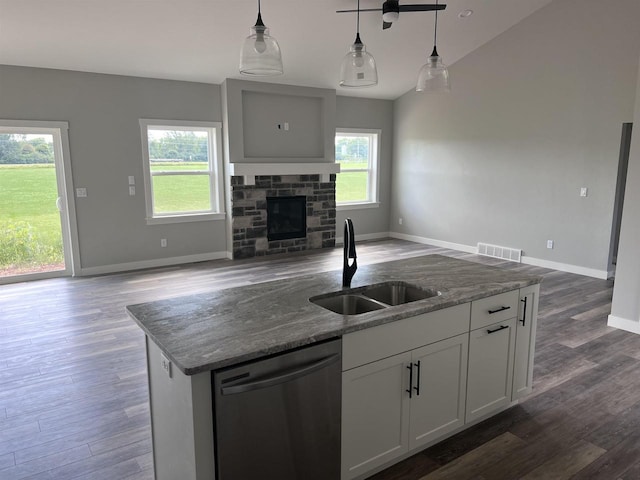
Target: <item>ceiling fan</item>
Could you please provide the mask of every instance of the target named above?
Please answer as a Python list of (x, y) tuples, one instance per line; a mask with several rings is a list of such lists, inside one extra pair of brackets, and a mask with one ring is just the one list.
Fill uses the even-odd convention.
[[(432, 11), (437, 10), (444, 10), (447, 5), (431, 4), (400, 5), (398, 0), (385, 0), (381, 8), (365, 9), (360, 9), (360, 12), (373, 11), (383, 11), (383, 29), (387, 29), (391, 27), (392, 23), (398, 19), (400, 11), (401, 12)], [(355, 12), (358, 10), (339, 10), (335, 13), (348, 13)]]

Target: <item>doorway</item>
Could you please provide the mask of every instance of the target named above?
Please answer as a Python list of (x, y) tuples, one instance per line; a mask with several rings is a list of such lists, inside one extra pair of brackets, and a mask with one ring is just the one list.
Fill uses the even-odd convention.
[(624, 123), (622, 127), (621, 143), (620, 148), (614, 206), (609, 256), (608, 267), (609, 277), (615, 276), (621, 224), (627, 176), (633, 123)]
[(73, 201), (69, 202), (71, 189), (67, 122), (36, 122), (0, 120), (0, 284), (69, 275), (73, 275), (77, 249), (73, 240), (77, 240)]

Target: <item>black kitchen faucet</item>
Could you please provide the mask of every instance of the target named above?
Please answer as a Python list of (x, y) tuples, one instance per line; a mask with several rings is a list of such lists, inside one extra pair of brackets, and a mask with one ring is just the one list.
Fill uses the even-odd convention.
[[(357, 258), (355, 244), (353, 221), (348, 217), (345, 221), (344, 234), (343, 240), (344, 242), (343, 267), (343, 288), (349, 288), (351, 285), (351, 281), (357, 269)], [(349, 262), (350, 259), (354, 260), (350, 265)]]

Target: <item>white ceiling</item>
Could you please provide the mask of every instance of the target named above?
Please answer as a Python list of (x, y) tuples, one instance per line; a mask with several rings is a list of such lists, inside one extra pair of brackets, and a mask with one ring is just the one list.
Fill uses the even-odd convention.
[[(257, 15), (257, 0), (0, 0), (0, 64), (28, 66), (201, 82), (219, 84), (226, 78), (239, 78), (238, 65), (240, 47)], [(281, 46), (285, 75), (268, 78), (264, 81), (338, 89), (338, 94), (393, 99), (413, 88), (419, 70), (433, 46), (433, 12), (402, 13), (399, 20), (388, 30), (381, 30), (381, 13), (361, 13), (361, 38), (377, 61), (379, 80), (378, 86), (362, 89), (345, 89), (338, 86), (340, 61), (355, 38), (355, 14), (335, 14), (336, 9), (356, 8), (356, 0), (262, 0), (263, 20)], [(448, 7), (438, 16), (438, 51), (449, 66), (553, 0), (442, 0)], [(361, 8), (379, 8), (384, 0), (361, 0)], [(471, 8), (475, 13), (467, 19), (458, 19), (458, 12)], [(400, 3), (433, 3), (428, 0), (405, 0)]]

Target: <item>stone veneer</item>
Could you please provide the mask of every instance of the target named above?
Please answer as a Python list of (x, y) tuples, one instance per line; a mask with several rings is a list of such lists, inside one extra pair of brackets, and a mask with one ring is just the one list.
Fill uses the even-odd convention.
[[(336, 175), (332, 174), (328, 183), (322, 183), (319, 175), (255, 176), (255, 185), (244, 185), (244, 176), (231, 176), (231, 191), (233, 242), (233, 258), (245, 258), (280, 253), (294, 252), (335, 246), (336, 216), (335, 185)], [(303, 238), (267, 241), (267, 197), (292, 196), (306, 195), (307, 221), (307, 236)]]

